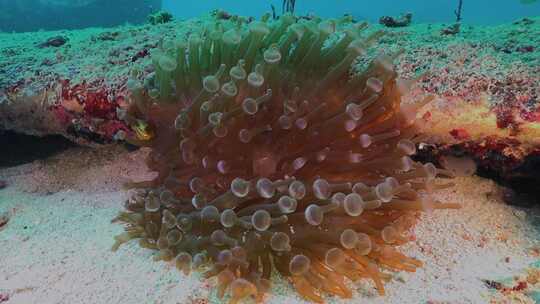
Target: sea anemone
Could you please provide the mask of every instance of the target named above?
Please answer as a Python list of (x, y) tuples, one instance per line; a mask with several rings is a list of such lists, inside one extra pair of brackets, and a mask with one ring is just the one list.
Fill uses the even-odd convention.
[(116, 220), (125, 223), (125, 232), (117, 236), (113, 249), (132, 239), (138, 239), (140, 246), (156, 250), (155, 260), (174, 261), (179, 270), (188, 275), (192, 269), (203, 271), (204, 278), (217, 277), (217, 296), (229, 295), (231, 304), (250, 297), (260, 300), (271, 288), (271, 276), (274, 270), (291, 282), (300, 295), (313, 302), (322, 303), (326, 293), (348, 298), (353, 295), (345, 280), (372, 279), (379, 294), (384, 295), (383, 282), (390, 276), (381, 269), (414, 272), (422, 263), (399, 252), (396, 248), (409, 241), (419, 211), (460, 207), (456, 204), (436, 202), (430, 192), (447, 185), (437, 185), (436, 176), (447, 172), (429, 163), (421, 164), (411, 159), (419, 133), (415, 111), (433, 98), (428, 96), (416, 103), (401, 103), (403, 91), (392, 64), (395, 54), (378, 55), (362, 71), (353, 71), (356, 61), (383, 33), (363, 34), (366, 23), (352, 23), (350, 19), (330, 20), (298, 20), (289, 14), (274, 21), (254, 21), (246, 24), (238, 18), (208, 22), (178, 42), (164, 41), (160, 49), (152, 54), (154, 73), (142, 81), (140, 73), (134, 73), (128, 83), (131, 94), (131, 104), (124, 119), (134, 127), (131, 143), (152, 148), (146, 164), (159, 175), (151, 181), (129, 183), (132, 193)]

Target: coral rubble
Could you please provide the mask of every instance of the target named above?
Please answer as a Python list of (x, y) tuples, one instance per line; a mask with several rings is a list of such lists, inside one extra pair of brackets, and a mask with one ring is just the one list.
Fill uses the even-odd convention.
[(48, 39), (44, 42), (39, 44), (38, 45), (39, 48), (54, 47), (59, 47), (65, 44), (68, 40), (68, 39), (62, 36), (56, 36)]
[(10, 212), (6, 212), (8, 211), (1, 213), (0, 214), (0, 231), (3, 230), (8, 223), (10, 219), (11, 215)]
[(461, 23), (455, 23), (451, 25), (442, 29), (441, 32), (442, 35), (455, 35), (459, 33), (461, 29)]
[(385, 26), (388, 27), (404, 27), (409, 26), (412, 21), (412, 17), (413, 17), (412, 13), (407, 13), (398, 17), (386, 16), (384, 16), (380, 17), (379, 22), (380, 24)]
[(168, 12), (164, 11), (159, 11), (155, 13), (150, 15), (149, 15), (147, 19), (150, 24), (154, 25), (166, 23), (171, 22), (174, 18), (172, 14)]
[(346, 18), (338, 20), (299, 20), (288, 14), (275, 21), (256, 21), (246, 24), (239, 18), (209, 22), (190, 34), (187, 41), (164, 41), (159, 50), (152, 53), (154, 73), (143, 79), (138, 71), (133, 71), (128, 86), (131, 92), (131, 103), (120, 115), (132, 128), (126, 139), (135, 144), (152, 148), (146, 165), (159, 174), (151, 181), (130, 183), (133, 193), (115, 220), (125, 224), (126, 231), (117, 236), (113, 249), (132, 239), (138, 239), (141, 246), (159, 251), (154, 260), (175, 261), (178, 269), (187, 274), (193, 269), (202, 270), (206, 278), (217, 277), (219, 297), (229, 292), (232, 304), (248, 297), (259, 299), (269, 290), (273, 269), (290, 280), (298, 292), (308, 300), (320, 303), (326, 293), (350, 299), (352, 293), (344, 280), (372, 279), (380, 295), (384, 294), (383, 282), (390, 277), (383, 269), (414, 272), (422, 263), (399, 252), (397, 247), (411, 240), (417, 212), (443, 208), (459, 208), (457, 204), (436, 202), (429, 192), (451, 185), (435, 183), (435, 176), (452, 174), (429, 163), (422, 165), (411, 160), (418, 134), (416, 110), (433, 98), (428, 96), (416, 103), (401, 103), (404, 85), (398, 78), (391, 61), (397, 54), (377, 56), (363, 71), (351, 72), (352, 65), (383, 33), (362, 34), (366, 24), (352, 22)]

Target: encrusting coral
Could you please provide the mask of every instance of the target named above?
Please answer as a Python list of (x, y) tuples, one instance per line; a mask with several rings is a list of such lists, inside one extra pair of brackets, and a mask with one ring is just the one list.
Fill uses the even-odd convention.
[(382, 33), (363, 34), (366, 24), (353, 22), (346, 18), (337, 20), (301, 19), (286, 14), (278, 19), (246, 22), (236, 17), (204, 24), (184, 41), (164, 41), (159, 50), (152, 54), (155, 73), (145, 79), (135, 70), (128, 84), (133, 100), (122, 115), (135, 132), (126, 138), (133, 143), (152, 148), (146, 165), (158, 174), (154, 180), (128, 184), (133, 193), (116, 220), (125, 224), (125, 232), (117, 236), (113, 251), (129, 240), (138, 239), (141, 246), (159, 251), (154, 260), (175, 261), (177, 269), (188, 275), (192, 269), (203, 271), (204, 278), (217, 277), (218, 296), (230, 295), (230, 304), (252, 297), (259, 301), (270, 289), (271, 275), (274, 270), (290, 280), (299, 294), (310, 301), (322, 303), (326, 293), (348, 298), (353, 295), (345, 280), (372, 279), (380, 295), (385, 294), (383, 282), (391, 277), (381, 269), (414, 272), (422, 263), (399, 252), (396, 248), (414, 238), (411, 231), (419, 211), (460, 207), (456, 204), (436, 202), (429, 193), (451, 185), (435, 183), (436, 175), (451, 175), (448, 171), (410, 160), (419, 134), (415, 110), (431, 100), (430, 96), (416, 103), (401, 103), (403, 87), (392, 66), (393, 55), (379, 55), (362, 71), (351, 71), (356, 61)]

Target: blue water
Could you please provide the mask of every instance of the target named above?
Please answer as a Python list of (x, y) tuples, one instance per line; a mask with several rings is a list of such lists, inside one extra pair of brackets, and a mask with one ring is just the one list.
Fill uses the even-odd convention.
[[(161, 9), (171, 12), (176, 18), (183, 19), (201, 16), (215, 9), (221, 9), (233, 14), (258, 17), (271, 11), (271, 5), (275, 6), (277, 14), (281, 14), (282, 0), (0, 0), (0, 32), (14, 32), (93, 27), (110, 27), (127, 23), (138, 24), (146, 22), (148, 15)], [(413, 22), (422, 23), (450, 23), (456, 20), (454, 12), (460, 0), (382, 0), (372, 1), (350, 0), (296, 0), (295, 14), (300, 15), (313, 14), (324, 17), (338, 17), (348, 13), (358, 20), (364, 20), (375, 22), (383, 15), (396, 16), (406, 12), (413, 12)], [(540, 15), (540, 0), (463, 0), (462, 22), (469, 24), (499, 24), (513, 21), (525, 17)], [(522, 1), (534, 2), (530, 4), (523, 4)]]
[[(312, 13), (325, 17), (334, 17), (349, 13), (358, 19), (376, 21), (382, 15), (398, 15), (404, 12), (413, 12), (415, 22), (455, 22), (454, 12), (459, 0), (382, 0), (372, 1), (350, 0), (297, 0), (295, 12), (300, 15)], [(463, 22), (474, 24), (498, 24), (512, 21), (528, 16), (540, 16), (540, 1), (530, 4), (523, 4), (518, 0), (463, 0)], [(277, 12), (281, 13), (282, 0), (270, 0), (266, 1), (260, 0), (199, 0), (195, 1), (163, 0), (163, 8), (171, 12), (176, 16), (182, 18), (195, 17), (217, 8), (223, 9), (231, 13), (249, 16), (259, 16), (269, 11), (272, 3), (276, 8)]]
[(115, 26), (127, 23), (133, 23), (137, 24), (145, 22), (148, 15), (155, 11), (160, 9), (161, 4), (161, 0), (0, 0), (0, 32), (21, 32), (45, 30), (75, 29), (89, 27), (108, 27)]

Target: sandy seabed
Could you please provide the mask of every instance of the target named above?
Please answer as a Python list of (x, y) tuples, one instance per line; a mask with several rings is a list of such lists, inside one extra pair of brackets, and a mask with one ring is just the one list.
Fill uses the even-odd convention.
[[(11, 220), (0, 229), (0, 302), (15, 304), (146, 303), (222, 303), (215, 297), (214, 280), (203, 281), (197, 273), (187, 277), (176, 271), (173, 263), (152, 262), (153, 252), (139, 247), (134, 241), (123, 246), (116, 252), (111, 252), (113, 236), (123, 231), (121, 226), (110, 222), (120, 209), (127, 195), (121, 186), (128, 179), (141, 180), (152, 176), (145, 169), (144, 161), (145, 151), (128, 152), (119, 147), (107, 147), (100, 149), (74, 148), (42, 161), (0, 170), (0, 180), (7, 180), (8, 186), (0, 191), (0, 213), (7, 213)], [(491, 181), (476, 177), (455, 179), (456, 186), (436, 195), (441, 201), (456, 202), (463, 205), (463, 209), (438, 211), (430, 215), (424, 215), (415, 230), (417, 240), (402, 247), (402, 251), (423, 261), (426, 265), (415, 273), (396, 273), (386, 285), (388, 295), (380, 298), (371, 282), (365, 281), (353, 283), (354, 296), (352, 300), (327, 298), (330, 303), (534, 303), (540, 287), (534, 276), (540, 277), (540, 271), (531, 265), (538, 264), (539, 243), (538, 210), (520, 209), (505, 204), (501, 199), (501, 189)], [(304, 303), (285, 280), (274, 279), (272, 294), (265, 298), (265, 303)], [(529, 281), (526, 289), (516, 291), (489, 289), (483, 280), (494, 280), (512, 287), (518, 281)]]

